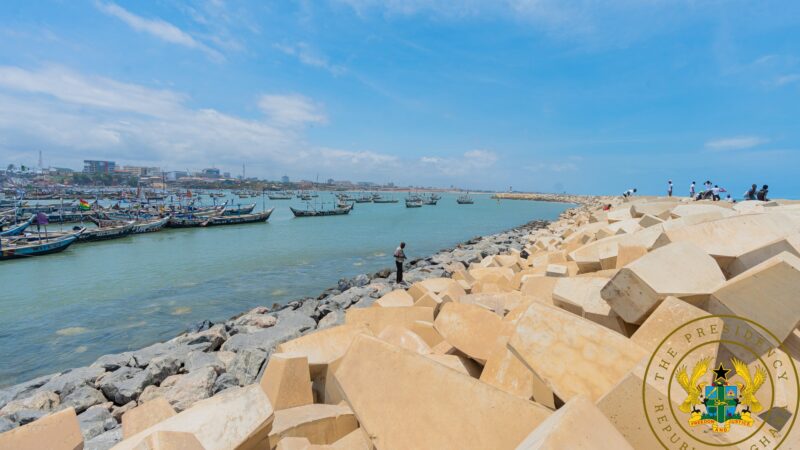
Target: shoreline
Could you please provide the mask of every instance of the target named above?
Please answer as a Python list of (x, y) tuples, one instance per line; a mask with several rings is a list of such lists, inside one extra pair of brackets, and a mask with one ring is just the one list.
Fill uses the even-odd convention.
[[(109, 448), (121, 438), (120, 418), (122, 414), (142, 402), (160, 396), (167, 397), (179, 412), (195, 402), (215, 395), (229, 388), (253, 383), (259, 378), (271, 353), (278, 344), (311, 332), (341, 324), (347, 309), (369, 307), (377, 299), (399, 287), (393, 280), (394, 270), (385, 268), (371, 275), (361, 274), (349, 279), (343, 279), (317, 296), (290, 301), (283, 305), (259, 306), (216, 323), (205, 319), (172, 339), (135, 350), (102, 356), (90, 365), (39, 377), (0, 389), (0, 433), (31, 422), (54, 411), (72, 406), (78, 414), (87, 449)], [(485, 257), (523, 248), (532, 229), (546, 228), (550, 221), (534, 220), (498, 233), (476, 237), (429, 255), (409, 261), (404, 276), (406, 286), (430, 278), (450, 276), (444, 266), (457, 261), (468, 265)], [(597, 202), (600, 197), (548, 194), (528, 194), (525, 200), (548, 201), (576, 204), (561, 213), (557, 220), (575, 214), (575, 210)]]

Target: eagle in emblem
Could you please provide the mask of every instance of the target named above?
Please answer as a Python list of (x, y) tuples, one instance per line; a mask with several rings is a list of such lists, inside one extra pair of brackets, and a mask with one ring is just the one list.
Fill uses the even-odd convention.
[(737, 374), (743, 379), (745, 384), (737, 383), (742, 398), (740, 403), (745, 406), (745, 411), (755, 413), (759, 412), (764, 408), (755, 396), (755, 394), (765, 382), (767, 375), (765, 369), (759, 365), (757, 366), (752, 378), (747, 364), (740, 360), (733, 358), (731, 361)]
[(677, 373), (676, 378), (680, 386), (685, 390), (688, 396), (678, 408), (685, 413), (689, 413), (694, 410), (694, 405), (702, 403), (700, 397), (703, 391), (704, 387), (708, 383), (699, 381), (708, 371), (711, 358), (704, 358), (698, 361), (692, 370), (691, 378), (687, 372), (687, 367), (684, 365), (680, 367)]

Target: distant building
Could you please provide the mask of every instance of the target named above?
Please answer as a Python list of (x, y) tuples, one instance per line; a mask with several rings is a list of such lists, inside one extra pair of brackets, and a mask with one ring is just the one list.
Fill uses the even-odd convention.
[(116, 168), (116, 163), (113, 161), (91, 160), (84, 160), (84, 165), (83, 172), (89, 174), (109, 174), (114, 172)]
[(335, 182), (335, 180), (331, 178), (330, 177), (327, 181), (328, 186), (329, 185), (333, 185)]
[(161, 169), (157, 167), (151, 167), (129, 166), (123, 166), (122, 168), (118, 168), (117, 171), (123, 173), (127, 173), (133, 176), (139, 177), (143, 177), (147, 176), (156, 177), (161, 176)]
[(388, 182), (386, 186), (389, 188), (394, 188), (395, 186), (396, 185), (392, 182)]
[(229, 178), (231, 177), (230, 172), (224, 172), (223, 175), (224, 178)]
[(68, 168), (63, 168), (53, 167), (49, 169), (49, 173), (50, 175), (61, 176), (67, 176), (73, 174), (74, 172), (73, 170)]
[(290, 182), (289, 176), (285, 175), (281, 177), (281, 182), (285, 184)]
[(220, 169), (214, 168), (208, 168), (202, 170), (201, 175), (202, 176), (206, 178), (220, 178), (221, 174)]
[(166, 177), (167, 181), (176, 181), (181, 178), (188, 177), (189, 173), (185, 171), (171, 171), (166, 173)]

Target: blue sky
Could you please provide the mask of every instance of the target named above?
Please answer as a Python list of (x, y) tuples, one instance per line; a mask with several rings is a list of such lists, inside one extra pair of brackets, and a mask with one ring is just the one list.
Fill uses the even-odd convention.
[(245, 162), (248, 174), (265, 177), (330, 178), (474, 188), (613, 193), (635, 186), (643, 193), (662, 194), (670, 177), (681, 195), (691, 181), (713, 180), (738, 195), (751, 183), (769, 183), (774, 196), (800, 197), (800, 119), (800, 2), (672, 0), (484, 0), (150, 1), (39, 1), (7, 0), (0, 3), (0, 163), (35, 164), (40, 149), (47, 165), (80, 168), (82, 159), (112, 159), (124, 164), (148, 164), (179, 171), (214, 166), (239, 174)]

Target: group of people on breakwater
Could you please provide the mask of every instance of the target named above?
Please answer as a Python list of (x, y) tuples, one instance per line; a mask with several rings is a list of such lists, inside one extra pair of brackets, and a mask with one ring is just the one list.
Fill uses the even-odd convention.
[[(721, 194), (727, 194), (726, 201), (734, 203), (736, 202), (724, 187), (721, 187), (717, 184), (713, 184), (710, 180), (706, 180), (703, 184), (703, 190), (698, 192), (696, 182), (692, 181), (689, 188), (689, 197), (695, 200), (704, 200), (721, 201)], [(764, 184), (761, 189), (758, 189), (757, 184), (753, 184), (743, 195), (743, 200), (752, 200), (769, 201), (768, 196), (769, 185)], [(622, 197), (626, 198), (634, 196), (638, 192), (637, 188), (632, 188), (623, 192)], [(672, 198), (674, 186), (671, 178), (667, 183), (667, 196)]]

